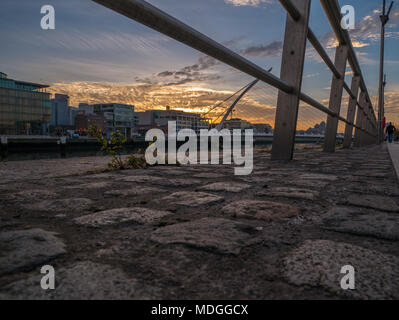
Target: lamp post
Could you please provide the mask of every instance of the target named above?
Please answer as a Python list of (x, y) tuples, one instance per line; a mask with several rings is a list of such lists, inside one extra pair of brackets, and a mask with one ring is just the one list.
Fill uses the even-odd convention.
[(384, 135), (383, 132), (383, 124), (382, 126), (384, 115), (384, 88), (385, 84), (384, 77), (384, 62), (385, 40), (385, 26), (389, 20), (389, 15), (391, 11), (394, 2), (392, 1), (387, 12), (386, 11), (386, 0), (383, 0), (383, 4), (382, 13), (380, 16), (381, 24), (381, 33), (380, 56), (380, 61), (379, 84), (379, 88), (378, 111), (378, 143), (382, 143)]

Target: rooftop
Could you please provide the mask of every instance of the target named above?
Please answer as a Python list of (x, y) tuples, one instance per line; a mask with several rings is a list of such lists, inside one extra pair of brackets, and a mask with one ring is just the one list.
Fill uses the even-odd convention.
[(40, 89), (49, 87), (49, 85), (34, 83), (25, 81), (21, 81), (13, 79), (9, 79), (7, 74), (0, 72), (0, 87), (12, 88), (19, 89), (25, 89), (29, 88), (27, 87)]

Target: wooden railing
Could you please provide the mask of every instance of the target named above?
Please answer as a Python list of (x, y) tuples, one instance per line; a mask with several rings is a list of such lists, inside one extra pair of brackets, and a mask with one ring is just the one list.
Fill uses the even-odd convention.
[[(279, 78), (243, 57), (143, 0), (92, 0), (145, 25), (264, 82), (279, 89), (276, 113), (272, 153), (272, 160), (291, 160), (293, 156), (299, 104), (300, 100), (328, 115), (324, 147), (324, 152), (334, 152), (336, 147), (336, 138), (338, 127), (338, 121), (343, 121), (345, 125), (344, 149), (352, 146), (353, 128), (355, 128), (355, 146), (363, 146), (377, 142), (377, 121), (368, 91), (348, 32), (341, 27), (341, 14), (337, 0), (320, 0), (329, 21), (339, 44), (336, 48), (334, 63), (329, 57), (325, 50), (309, 26), (309, 17), (311, 0), (279, 0), (287, 12), (286, 24), (282, 56), (281, 73)], [(309, 41), (333, 74), (331, 88), (329, 106), (325, 106), (301, 91), (307, 39)], [(349, 94), (348, 109), (346, 118), (340, 116), (343, 89)], [(345, 81), (345, 73), (348, 62), (353, 74), (350, 87)]]

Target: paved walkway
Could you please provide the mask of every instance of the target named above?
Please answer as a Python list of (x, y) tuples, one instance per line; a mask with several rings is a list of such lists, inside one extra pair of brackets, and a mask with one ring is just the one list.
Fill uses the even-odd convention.
[[(358, 299), (399, 299), (399, 187), (386, 145), (352, 150), (340, 150), (332, 155), (316, 150), (297, 151), (294, 162), (286, 163), (271, 162), (269, 153), (255, 152), (255, 169), (251, 176), (234, 176), (231, 166), (160, 166), (142, 170), (130, 170), (108, 173), (84, 174), (89, 169), (105, 167), (106, 159), (98, 158), (47, 160), (1, 163), (0, 202), (0, 299), (85, 299), (118, 298), (149, 299), (329, 299), (353, 298)], [(40, 288), (40, 267), (47, 264), (55, 268), (56, 290), (46, 291)], [(340, 285), (343, 275), (339, 272), (346, 264), (355, 268), (355, 290), (343, 290)]]
[(56, 159), (30, 160), (18, 161), (0, 162), (0, 174), (1, 178), (0, 185), (15, 182), (21, 182), (23, 183), (28, 180), (38, 180), (48, 178), (52, 178), (61, 177), (69, 175), (78, 175), (87, 173), (89, 171), (103, 170), (107, 165), (111, 158), (106, 156), (104, 157), (82, 157), (78, 158)]
[(393, 165), (395, 169), (398, 180), (399, 180), (399, 142), (394, 142), (392, 143), (387, 143), (388, 148), (391, 158)]

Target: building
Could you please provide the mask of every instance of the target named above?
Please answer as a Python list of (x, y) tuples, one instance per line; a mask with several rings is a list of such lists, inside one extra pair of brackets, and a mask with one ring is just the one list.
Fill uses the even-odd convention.
[(74, 107), (69, 106), (69, 96), (62, 94), (55, 94), (54, 98), (51, 101), (51, 118), (49, 132), (51, 133), (64, 134), (66, 130), (73, 130), (75, 126), (75, 117), (78, 113), (78, 109)]
[(313, 128), (309, 128), (306, 130), (297, 130), (296, 134), (301, 135), (324, 135), (326, 130), (326, 125), (325, 121), (323, 121), (319, 124), (316, 124)]
[(87, 103), (79, 103), (79, 105), (78, 112), (83, 111), (87, 114), (93, 114), (94, 112), (94, 107), (90, 105)]
[(0, 134), (13, 135), (43, 135), (47, 134), (47, 130), (50, 119), (51, 109), (50, 94), (45, 91), (49, 86), (47, 85), (9, 79), (7, 74), (0, 72)]
[(207, 119), (201, 117), (201, 115), (197, 113), (190, 113), (182, 111), (176, 110), (171, 110), (168, 106), (165, 110), (148, 110), (144, 112), (136, 112), (138, 119), (138, 130), (140, 134), (145, 134), (146, 131), (152, 128), (158, 128), (162, 129), (167, 134), (168, 122), (171, 121), (176, 121), (176, 130), (179, 131), (186, 128), (194, 130), (197, 133), (199, 133), (201, 129), (209, 129), (209, 123)]
[(306, 134), (320, 135), (324, 135), (326, 130), (326, 123), (327, 122), (323, 121), (319, 124), (317, 124), (312, 128), (308, 128), (310, 129), (306, 130)]
[(226, 128), (230, 130), (237, 129), (241, 129), (241, 130), (253, 128), (253, 125), (249, 122), (248, 121), (237, 118), (234, 118), (232, 119), (224, 121), (223, 128)]
[(145, 136), (146, 132), (149, 130), (153, 128), (157, 128), (157, 125), (155, 121), (158, 118), (159, 114), (158, 114), (157, 110), (148, 110), (144, 112), (135, 112), (135, 114), (138, 120), (138, 123), (136, 128), (136, 132), (141, 136)]
[(253, 127), (256, 133), (273, 133), (273, 129), (271, 125), (267, 124), (253, 124)]
[(135, 114), (133, 105), (126, 105), (114, 103), (108, 104), (96, 104), (92, 105), (94, 113), (102, 115), (106, 118), (107, 123), (106, 130), (106, 135), (109, 136), (114, 132), (117, 131), (121, 132), (126, 138), (131, 138), (136, 128), (138, 120)]
[(91, 125), (98, 127), (105, 135), (107, 128), (107, 120), (104, 115), (98, 114), (88, 113), (87, 115), (85, 111), (79, 111), (75, 118), (75, 132), (82, 136), (87, 136)]

